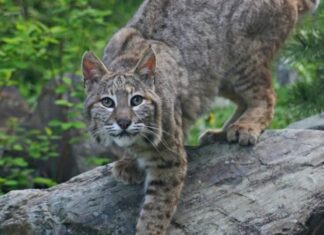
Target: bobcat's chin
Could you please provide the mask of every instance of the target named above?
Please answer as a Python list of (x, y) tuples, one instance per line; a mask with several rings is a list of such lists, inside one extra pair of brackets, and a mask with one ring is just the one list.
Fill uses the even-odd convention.
[(137, 136), (121, 136), (119, 137), (114, 137), (113, 141), (119, 146), (122, 147), (128, 147), (135, 143), (138, 138)]

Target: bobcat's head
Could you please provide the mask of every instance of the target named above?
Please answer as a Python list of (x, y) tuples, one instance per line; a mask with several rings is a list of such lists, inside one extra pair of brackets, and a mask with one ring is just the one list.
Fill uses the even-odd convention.
[(118, 71), (109, 71), (105, 65), (91, 52), (86, 52), (83, 57), (82, 66), (87, 97), (85, 103), (85, 107), (91, 134), (98, 142), (107, 146), (114, 142), (118, 145), (124, 147), (134, 145), (157, 145), (161, 138), (161, 103), (159, 97), (154, 91), (154, 79), (156, 62), (156, 58), (152, 49), (148, 48), (144, 52), (135, 67), (125, 72), (124, 70)]

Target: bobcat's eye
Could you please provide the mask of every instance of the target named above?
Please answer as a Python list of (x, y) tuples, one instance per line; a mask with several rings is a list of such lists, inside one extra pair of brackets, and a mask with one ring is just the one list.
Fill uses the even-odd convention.
[(103, 105), (108, 108), (113, 108), (115, 107), (115, 103), (114, 102), (111, 98), (107, 97), (103, 98), (101, 100), (102, 105)]
[(139, 95), (137, 95), (133, 97), (132, 98), (130, 102), (131, 106), (135, 107), (136, 106), (140, 105), (143, 101), (143, 97)]

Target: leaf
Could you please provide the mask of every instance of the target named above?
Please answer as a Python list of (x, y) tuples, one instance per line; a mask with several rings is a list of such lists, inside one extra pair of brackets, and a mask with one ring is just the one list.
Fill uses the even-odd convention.
[(63, 99), (58, 99), (60, 100), (56, 100), (55, 103), (57, 105), (68, 107), (72, 107), (73, 105), (74, 104), (68, 101)]
[(37, 145), (34, 143), (32, 143), (29, 148), (28, 151), (29, 155), (33, 158), (38, 159), (41, 157), (41, 151), (42, 151), (39, 145)]
[(27, 167), (28, 165), (28, 163), (22, 158), (16, 158), (12, 159), (12, 164), (19, 167)]
[(66, 92), (67, 90), (67, 88), (65, 86), (61, 85), (57, 86), (55, 89), (55, 93), (58, 94), (62, 94)]
[(55, 186), (53, 185), (57, 185), (57, 184), (54, 180), (47, 178), (41, 177), (37, 177), (33, 179), (33, 183), (35, 184), (44, 185), (48, 187)]
[(22, 151), (23, 149), (23, 147), (19, 144), (14, 144), (13, 146), (13, 150), (18, 151)]
[(6, 179), (5, 178), (1, 178), (0, 176), (0, 185), (5, 183), (6, 181)]
[(49, 157), (54, 157), (52, 158), (57, 157), (60, 155), (56, 152), (51, 152), (46, 155)]
[(64, 84), (68, 85), (69, 87), (72, 83), (71, 79), (67, 77), (63, 77), (63, 79), (62, 79)]
[(44, 129), (46, 134), (49, 136), (52, 136), (53, 134), (52, 130), (50, 128), (46, 127)]
[(110, 159), (105, 157), (106, 158), (98, 157), (92, 157), (90, 158), (89, 158), (88, 162), (90, 165), (97, 166), (108, 164), (110, 161)]
[(73, 122), (71, 123), (74, 128), (78, 129), (82, 129), (86, 128), (86, 127), (85, 123), (78, 121)]
[(48, 125), (52, 127), (60, 127), (62, 125), (62, 121), (55, 119), (56, 120), (51, 120)]
[(50, 28), (50, 32), (54, 34), (63, 34), (67, 32), (67, 29), (64, 27), (56, 25), (57, 26), (54, 26)]
[(3, 185), (11, 187), (15, 187), (18, 186), (18, 181), (14, 180), (6, 180)]

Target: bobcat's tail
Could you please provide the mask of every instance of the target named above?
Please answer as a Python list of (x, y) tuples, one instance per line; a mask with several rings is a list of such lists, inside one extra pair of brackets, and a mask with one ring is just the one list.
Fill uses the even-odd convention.
[(308, 12), (314, 12), (318, 6), (320, 2), (320, 0), (297, 0), (298, 11), (300, 15), (301, 14)]

